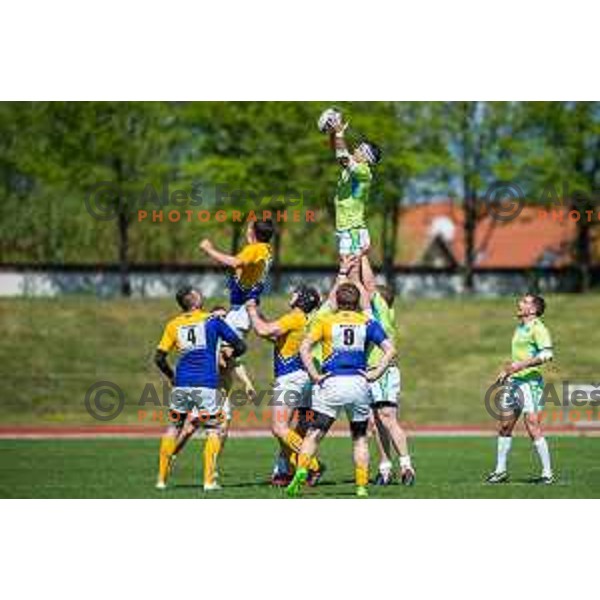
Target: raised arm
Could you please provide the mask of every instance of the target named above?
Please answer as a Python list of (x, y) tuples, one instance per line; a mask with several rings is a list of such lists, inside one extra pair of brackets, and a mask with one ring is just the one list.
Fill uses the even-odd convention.
[(369, 314), (371, 313), (371, 294), (369, 294), (365, 287), (360, 280), (361, 279), (353, 280), (354, 285), (358, 288), (360, 295), (360, 306), (362, 311)]
[(204, 238), (199, 245), (199, 249), (204, 252), (214, 260), (222, 265), (233, 268), (241, 267), (242, 261), (235, 256), (227, 254), (216, 249), (210, 240)]
[(341, 165), (345, 167), (349, 164), (351, 157), (346, 144), (345, 136), (345, 132), (348, 126), (348, 122), (345, 123), (341, 122), (331, 130), (330, 136), (331, 144), (335, 151), (336, 158)]
[(371, 296), (376, 290), (376, 283), (375, 276), (370, 263), (368, 256), (364, 253), (361, 257), (361, 276), (363, 285), (367, 293)]
[(341, 283), (348, 281), (357, 282), (353, 275), (356, 271), (357, 264), (357, 257), (352, 255), (341, 256), (341, 263), (340, 268), (333, 286), (329, 293), (327, 301), (332, 308), (336, 309), (336, 302), (335, 298), (337, 289)]
[(371, 294), (366, 287), (361, 277), (361, 270), (362, 260), (357, 256), (349, 256), (349, 261), (345, 264), (348, 274), (348, 280), (356, 286), (360, 293), (360, 306), (362, 311), (370, 313), (371, 309)]

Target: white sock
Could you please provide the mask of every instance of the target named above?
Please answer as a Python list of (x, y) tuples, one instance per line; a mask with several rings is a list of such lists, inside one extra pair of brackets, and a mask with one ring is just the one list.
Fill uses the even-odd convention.
[(386, 476), (390, 474), (392, 470), (392, 463), (389, 461), (381, 461), (379, 467), (379, 472), (384, 476)]
[(552, 472), (550, 456), (549, 449), (546, 441), (544, 437), (541, 437), (534, 441), (534, 445), (539, 456), (542, 466), (542, 476), (548, 477), (552, 476)]
[(400, 461), (400, 467), (403, 469), (412, 469), (412, 467), (410, 455), (406, 455), (404, 456), (400, 456), (399, 463)]
[(512, 436), (498, 436), (497, 443), (497, 462), (495, 471), (498, 473), (505, 472), (507, 469), (507, 461), (508, 455), (511, 449), (512, 443)]

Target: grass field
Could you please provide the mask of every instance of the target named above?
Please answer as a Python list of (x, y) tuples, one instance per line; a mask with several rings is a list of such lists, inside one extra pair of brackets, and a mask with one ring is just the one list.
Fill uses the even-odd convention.
[[(142, 401), (148, 383), (161, 392), (161, 383), (151, 358), (165, 321), (177, 311), (170, 300), (99, 300), (88, 296), (56, 299), (0, 299), (0, 314), (0, 426), (102, 426), (84, 410), (85, 391), (97, 381), (114, 381), (125, 392), (125, 409), (111, 425), (157, 425), (139, 418), (139, 410), (156, 408)], [(508, 356), (514, 324), (512, 299), (399, 300), (396, 311), (400, 334), (397, 343), (403, 377), (402, 420), (418, 430), (421, 425), (493, 425), (483, 403), (485, 391)], [(154, 490), (158, 440), (136, 439), (0, 440), (0, 497), (192, 498), (205, 496), (199, 484), (200, 451), (190, 447), (181, 458), (172, 488), (162, 494)], [(494, 465), (495, 439), (419, 437), (414, 440), (414, 454), (419, 480), (414, 490), (398, 486), (371, 489), (373, 498), (600, 497), (600, 467), (597, 463), (600, 438), (549, 437), (559, 479), (552, 488), (526, 484), (527, 478), (538, 469), (527, 440), (517, 439), (513, 453), (513, 483), (499, 487), (482, 485), (482, 477)], [(597, 296), (549, 296), (546, 321), (554, 337), (556, 359), (547, 370), (547, 382), (571, 381), (588, 383), (599, 381), (597, 351), (600, 344), (600, 329), (596, 326)], [(266, 484), (275, 447), (272, 439), (231, 439), (221, 464), (225, 487), (218, 497), (279, 498), (283, 494)], [(320, 488), (308, 491), (307, 497), (353, 497), (350, 443), (347, 439), (327, 439), (322, 451), (329, 470)], [(246, 363), (259, 389), (271, 389), (272, 345), (251, 336)], [(279, 316), (286, 308), (284, 297), (269, 297), (263, 304), (266, 315)]]
[[(152, 362), (153, 352), (166, 320), (177, 311), (172, 300), (101, 300), (91, 297), (65, 297), (58, 299), (0, 299), (0, 324), (3, 334), (0, 338), (0, 424), (99, 424), (85, 412), (83, 400), (87, 389), (101, 379), (117, 383), (125, 391), (126, 407), (115, 423), (136, 423), (145, 385), (151, 383), (160, 391), (161, 381)], [(483, 403), (485, 392), (502, 364), (508, 359), (514, 324), (514, 300), (508, 298), (486, 299), (398, 300), (396, 311), (400, 334), (397, 342), (403, 376), (403, 419), (417, 427), (422, 424), (479, 424), (491, 422)], [(547, 381), (593, 382), (599, 380), (597, 349), (600, 345), (600, 329), (596, 325), (598, 296), (557, 295), (548, 297), (547, 322), (555, 339), (556, 359), (547, 369)], [(259, 388), (270, 389), (272, 378), (272, 345), (251, 335), (246, 363)], [(276, 316), (286, 309), (284, 297), (268, 297), (263, 304), (267, 316)]]
[[(201, 465), (200, 442), (196, 440), (182, 453), (169, 489), (163, 492), (154, 491), (158, 442), (153, 440), (116, 440), (0, 441), (0, 498), (206, 498), (200, 485)], [(600, 440), (588, 438), (551, 438), (550, 443), (558, 477), (557, 483), (551, 487), (528, 484), (527, 478), (538, 471), (528, 440), (521, 438), (515, 440), (511, 461), (512, 483), (492, 487), (482, 483), (482, 476), (493, 466), (495, 447), (494, 438), (419, 438), (414, 441), (413, 454), (417, 470), (417, 486), (410, 488), (395, 485), (384, 488), (371, 486), (371, 498), (600, 498), (600, 466), (597, 459)], [(266, 484), (276, 446), (272, 439), (231, 439), (222, 459), (223, 490), (209, 496), (223, 498), (283, 498), (284, 493)], [(354, 498), (353, 474), (349, 439), (332, 438), (324, 441), (321, 454), (329, 467), (320, 487), (306, 491), (306, 498)]]

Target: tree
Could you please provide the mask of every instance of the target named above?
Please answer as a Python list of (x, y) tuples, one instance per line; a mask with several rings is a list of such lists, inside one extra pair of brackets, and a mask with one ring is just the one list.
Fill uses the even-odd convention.
[(574, 251), (575, 264), (578, 274), (577, 290), (581, 292), (587, 291), (590, 286), (591, 246), (591, 232), (595, 222), (587, 218), (586, 211), (593, 211), (597, 206), (598, 194), (600, 190), (600, 102), (527, 102), (524, 106), (530, 137), (536, 136), (538, 142), (532, 149), (532, 157), (536, 167), (532, 174), (532, 180), (539, 191), (539, 201), (550, 200), (558, 202), (579, 214)]
[[(212, 199), (222, 209), (237, 210), (246, 215), (252, 210), (259, 213), (266, 209), (272, 212), (301, 207), (302, 198), (306, 194), (322, 202), (323, 195), (313, 190), (324, 187), (325, 171), (316, 151), (322, 143), (315, 124), (319, 108), (312, 103), (290, 102), (207, 102), (188, 104), (184, 110), (184, 123), (193, 136), (189, 141), (188, 151), (183, 170), (186, 178), (200, 180), (219, 190)], [(281, 219), (276, 225), (276, 234), (274, 240), (274, 288), (279, 288), (282, 249), (289, 224)], [(237, 252), (240, 243), (243, 223), (230, 221), (231, 235), (231, 252)]]
[(503, 102), (479, 102), (452, 102), (447, 104), (448, 138), (448, 147), (454, 158), (454, 166), (452, 170), (459, 174), (462, 191), (464, 211), (464, 234), (465, 248), (464, 271), (464, 287), (467, 294), (474, 291), (473, 271), (478, 253), (475, 242), (478, 222), (488, 211), (481, 201), (486, 190), (493, 182), (515, 180), (522, 171), (527, 148), (523, 143), (522, 113), (519, 103)]
[(167, 104), (154, 102), (49, 102), (28, 104), (30, 134), (20, 142), (20, 153), (25, 169), (47, 185), (67, 188), (78, 197), (78, 212), (84, 212), (83, 198), (103, 181), (102, 197), (87, 197), (91, 203), (102, 201), (100, 206), (88, 206), (88, 218), (115, 220), (116, 226), (121, 293), (127, 297), (131, 292), (129, 268), (131, 216), (143, 187), (149, 182), (154, 181), (167, 169), (178, 130)]
[(365, 136), (381, 146), (383, 151), (382, 162), (376, 168), (369, 212), (379, 214), (381, 221), (381, 243), (383, 274), (391, 284), (394, 277), (394, 265), (398, 247), (398, 233), (402, 203), (409, 191), (409, 187), (419, 181), (425, 188), (427, 180), (437, 176), (448, 167), (449, 155), (443, 134), (443, 104), (434, 102), (365, 102), (345, 104), (351, 124), (356, 130), (356, 141)]

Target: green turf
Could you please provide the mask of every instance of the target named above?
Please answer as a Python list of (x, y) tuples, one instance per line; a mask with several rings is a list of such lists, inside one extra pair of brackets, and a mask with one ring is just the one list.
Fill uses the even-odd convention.
[[(0, 299), (0, 326), (4, 334), (0, 337), (0, 423), (47, 424), (75, 423), (95, 424), (82, 405), (86, 390), (97, 380), (111, 380), (124, 389), (127, 405), (115, 424), (138, 422), (139, 403), (147, 382), (160, 387), (160, 381), (152, 361), (152, 355), (165, 321), (177, 311), (172, 300), (99, 300), (92, 297), (70, 297), (57, 299)], [(397, 342), (403, 376), (403, 419), (416, 425), (441, 423), (478, 424), (489, 422), (482, 398), (503, 363), (509, 358), (510, 342), (514, 326), (514, 303), (512, 299), (461, 298), (437, 300), (399, 300), (396, 311), (400, 334)], [(600, 345), (600, 328), (596, 327), (597, 296), (556, 295), (548, 297), (547, 323), (555, 340), (556, 361), (547, 368), (547, 381), (594, 382), (597, 378), (597, 349)], [(248, 368), (260, 388), (269, 389), (272, 381), (272, 345), (253, 336), (249, 338)], [(279, 315), (287, 308), (283, 297), (265, 298), (264, 311), (269, 317)]]
[[(22, 441), (0, 441), (0, 498), (40, 497), (44, 498), (206, 498), (199, 484), (201, 473), (201, 456), (197, 439), (181, 456), (170, 488), (162, 493), (154, 490), (156, 471), (158, 442), (153, 440), (100, 440)], [(418, 481), (414, 489), (396, 485), (384, 488), (371, 486), (371, 498), (600, 498), (600, 467), (597, 460), (600, 440), (591, 438), (550, 438), (550, 445), (558, 476), (558, 482), (552, 486), (540, 486), (527, 483), (528, 477), (536, 472), (536, 464), (527, 439), (516, 438), (512, 456), (512, 483), (495, 486), (484, 485), (481, 478), (493, 465), (496, 441), (492, 438), (419, 438), (414, 441), (414, 456)], [(275, 445), (272, 439), (231, 439), (225, 451), (221, 466), (225, 488), (209, 497), (230, 498), (283, 498), (283, 492), (270, 487), (266, 482), (272, 463)], [(346, 439), (325, 439), (321, 453), (329, 468), (321, 486), (306, 491), (305, 498), (348, 498), (354, 495), (350, 442)]]

